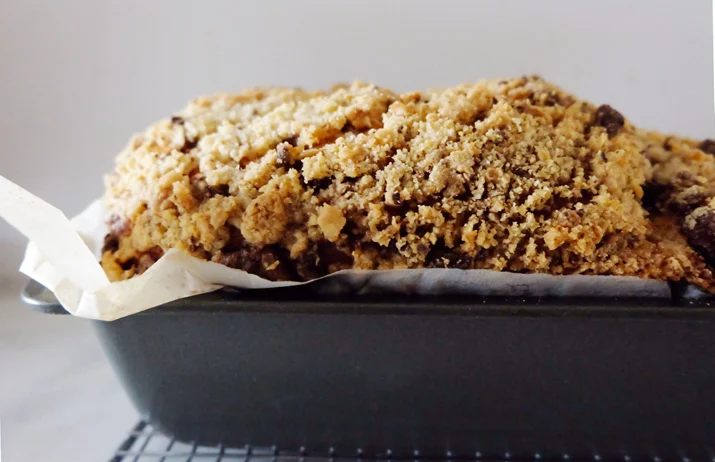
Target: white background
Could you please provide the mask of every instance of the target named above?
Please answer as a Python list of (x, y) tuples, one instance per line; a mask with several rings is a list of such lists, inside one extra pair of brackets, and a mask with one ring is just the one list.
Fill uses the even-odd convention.
[[(0, 0), (0, 173), (73, 215), (102, 191), (101, 175), (111, 169), (113, 158), (134, 132), (182, 107), (188, 99), (201, 94), (258, 85), (292, 85), (314, 88), (358, 78), (400, 91), (448, 85), (490, 77), (505, 77), (536, 73), (597, 104), (609, 103), (639, 126), (703, 138), (714, 134), (711, 6), (708, 0), (631, 0), (351, 1), (206, 1), (94, 0), (40, 1)], [(29, 315), (15, 300), (21, 281), (14, 273), (21, 257), (21, 240), (6, 223), (0, 222), (0, 321), (0, 412), (3, 416), (3, 448), (6, 460), (104, 460), (134, 419), (84, 322)], [(69, 354), (80, 356), (77, 360), (63, 359)], [(85, 433), (88, 445), (78, 444)]]

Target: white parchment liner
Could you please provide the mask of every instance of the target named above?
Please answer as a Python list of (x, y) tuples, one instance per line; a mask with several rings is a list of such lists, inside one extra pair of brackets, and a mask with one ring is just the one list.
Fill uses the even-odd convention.
[[(100, 201), (95, 201), (74, 219), (68, 220), (62, 212), (6, 179), (0, 176), (0, 215), (30, 240), (20, 271), (51, 289), (64, 308), (75, 316), (110, 321), (178, 299), (212, 291), (228, 286), (243, 289), (266, 289), (311, 283), (272, 282), (246, 272), (198, 259), (178, 250), (170, 250), (143, 274), (126, 281), (111, 283), (97, 261), (106, 232), (104, 211)], [(618, 296), (671, 297), (666, 282), (614, 276), (556, 276), (541, 274), (520, 274), (482, 270), (430, 269), (376, 271), (358, 270), (342, 271), (320, 279), (330, 280), (330, 284), (321, 284), (322, 290), (327, 287), (344, 292), (358, 293), (393, 292), (408, 294), (461, 294), (515, 296)]]

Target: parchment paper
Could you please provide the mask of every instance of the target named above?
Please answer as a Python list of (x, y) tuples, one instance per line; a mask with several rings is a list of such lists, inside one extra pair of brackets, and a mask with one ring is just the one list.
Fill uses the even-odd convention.
[[(75, 218), (69, 221), (61, 211), (0, 176), (0, 215), (30, 240), (20, 271), (52, 290), (65, 309), (79, 317), (111, 321), (178, 299), (216, 290), (226, 286), (242, 289), (266, 289), (312, 283), (273, 282), (245, 272), (195, 258), (179, 250), (170, 250), (144, 273), (129, 280), (111, 283), (97, 261), (106, 232), (104, 211), (100, 201), (95, 201)], [(541, 274), (520, 274), (482, 270), (430, 269), (376, 271), (356, 270), (339, 272), (322, 278), (321, 290), (342, 293), (460, 294), (518, 296), (623, 296), (670, 297), (670, 290), (665, 282), (628, 277), (604, 276), (556, 276)]]

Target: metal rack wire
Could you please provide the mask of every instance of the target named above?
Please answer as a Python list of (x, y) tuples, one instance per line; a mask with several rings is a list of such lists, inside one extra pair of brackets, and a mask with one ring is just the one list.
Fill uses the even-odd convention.
[(144, 422), (140, 421), (117, 450), (110, 462), (140, 462), (159, 461), (163, 462), (196, 461), (206, 462), (211, 461), (241, 461), (256, 460), (253, 456), (250, 448), (236, 449), (226, 448), (222, 446), (214, 447), (204, 447), (193, 444), (187, 444), (179, 442), (160, 433)]
[[(274, 448), (246, 446), (242, 448), (232, 448), (221, 445), (213, 447), (208, 447), (189, 444), (179, 442), (159, 432), (146, 422), (140, 421), (130, 432), (109, 462), (228, 462), (232, 461), (253, 462), (365, 462), (378, 461), (387, 462), (391, 461), (397, 462), (397, 459), (393, 459), (388, 449), (385, 458), (378, 459), (361, 457), (361, 452), (355, 457), (342, 457), (326, 455), (310, 455), (302, 448), (296, 452), (287, 452)], [(420, 462), (419, 454), (415, 453), (414, 458), (409, 460), (413, 462)], [(490, 462), (491, 459), (484, 459), (477, 455), (474, 460), (479, 459), (480, 462)], [(447, 460), (457, 462), (448, 455)], [(538, 456), (533, 460), (539, 460)]]
[[(331, 457), (307, 457), (304, 453), (290, 454), (279, 453), (276, 448), (264, 448), (247, 446), (242, 448), (231, 448), (221, 445), (213, 447), (208, 447), (182, 443), (164, 435), (145, 422), (140, 421), (133, 429), (111, 458), (110, 462), (226, 462), (234, 461), (251, 462), (309, 462), (313, 461), (338, 462), (358, 459), (339, 458)], [(364, 462), (368, 459), (359, 459)]]
[[(297, 452), (287, 452), (273, 448), (246, 446), (242, 448), (234, 448), (221, 445), (212, 447), (201, 446), (179, 442), (159, 432), (146, 422), (140, 421), (130, 432), (109, 462), (271, 462), (368, 462), (378, 460), (385, 462), (398, 462), (387, 451), (387, 458), (375, 459), (361, 457), (360, 453), (355, 457), (341, 457), (326, 455), (317, 456), (309, 454), (302, 449)], [(560, 460), (566, 462), (574, 462), (578, 460), (601, 462), (608, 460), (630, 462), (634, 459), (627, 455), (617, 457), (603, 458), (597, 454), (584, 459), (571, 458), (567, 453), (548, 458), (544, 457), (537, 453), (530, 456), (528, 460), (540, 462), (544, 460)], [(470, 460), (482, 462), (507, 461), (513, 459), (508, 453), (496, 459), (484, 458), (477, 452)], [(715, 452), (708, 450), (710, 457), (704, 458), (691, 458), (684, 454), (671, 460), (682, 462), (690, 462), (696, 460), (708, 460), (715, 462)], [(636, 459), (657, 462), (666, 460), (655, 455), (646, 459)], [(455, 462), (462, 459), (454, 459), (448, 452), (444, 460)], [(413, 458), (404, 460), (419, 462), (419, 454), (415, 453)]]

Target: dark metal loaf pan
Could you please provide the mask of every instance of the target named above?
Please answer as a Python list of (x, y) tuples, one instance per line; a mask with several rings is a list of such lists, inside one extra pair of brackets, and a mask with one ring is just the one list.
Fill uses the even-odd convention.
[[(283, 450), (352, 457), (423, 457), (576, 458), (632, 460), (712, 459), (711, 447), (715, 447), (715, 313), (708, 300), (687, 303), (668, 300), (599, 299), (555, 299), (523, 300), (468, 298), (314, 299), (306, 290), (280, 290), (245, 293), (220, 292), (183, 300), (110, 323), (93, 322), (101, 343), (136, 408), (154, 426), (176, 439), (207, 444), (275, 446)], [(63, 309), (45, 302), (43, 311), (57, 312)]]

